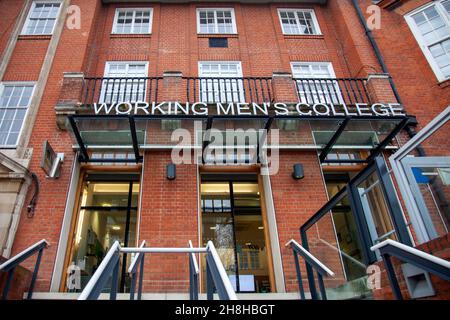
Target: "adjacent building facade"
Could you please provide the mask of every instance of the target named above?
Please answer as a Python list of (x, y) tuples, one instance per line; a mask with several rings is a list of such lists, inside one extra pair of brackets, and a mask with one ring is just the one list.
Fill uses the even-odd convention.
[[(299, 289), (292, 251), (284, 245), (292, 239), (301, 239), (306, 248), (334, 271), (336, 277), (325, 280), (329, 295), (338, 298), (373, 296), (365, 284), (368, 267), (381, 259), (370, 247), (388, 238), (414, 247), (439, 240), (443, 251), (448, 247), (449, 212), (448, 125), (443, 127), (432, 142), (423, 143), (414, 155), (440, 157), (431, 182), (420, 164), (411, 167), (425, 209), (431, 203), (435, 210), (418, 209), (408, 202), (392, 171), (388, 158), (449, 105), (450, 53), (450, 0), (430, 1), (366, 1), (339, 0), (202, 2), (193, 1), (33, 0), (0, 1), (0, 146), (0, 239), (2, 255), (7, 258), (44, 238), (51, 244), (43, 256), (36, 289), (41, 292), (81, 292), (115, 240), (125, 247), (138, 247), (144, 239), (149, 247), (187, 247), (189, 239), (200, 248), (213, 241), (237, 293), (278, 293), (295, 296)], [(144, 269), (144, 293), (184, 293), (188, 291), (188, 261), (185, 255), (152, 254)], [(132, 256), (122, 256), (120, 290), (127, 293), (131, 284), (126, 270)], [(205, 287), (205, 262), (200, 258), (201, 288)], [(80, 276), (79, 285), (70, 285), (74, 269)], [(369, 20), (381, 18), (379, 27), (371, 30)]]

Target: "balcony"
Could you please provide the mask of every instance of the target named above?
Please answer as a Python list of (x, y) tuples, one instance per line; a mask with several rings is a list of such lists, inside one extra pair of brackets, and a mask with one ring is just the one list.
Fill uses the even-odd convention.
[[(370, 104), (374, 102), (368, 86), (368, 79), (362, 78), (295, 78), (283, 83), (272, 77), (245, 77), (235, 78), (173, 77), (144, 77), (140, 78), (120, 77), (84, 77), (82, 85), (80, 99), (81, 105), (88, 106), (98, 102), (107, 104), (127, 102), (150, 102), (176, 101), (183, 103), (203, 102), (207, 104), (222, 103), (255, 103), (259, 104), (280, 102), (313, 104), (343, 105), (353, 106), (357, 103), (363, 104)], [(285, 88), (280, 88), (281, 84)]]
[[(346, 163), (360, 163), (369, 162), (384, 149), (397, 147), (393, 141), (397, 134), (409, 122), (409, 117), (401, 113), (396, 114), (390, 104), (396, 104), (387, 75), (371, 75), (367, 78), (293, 78), (289, 73), (275, 73), (270, 77), (211, 78), (201, 77), (186, 77), (178, 72), (165, 72), (163, 76), (135, 78), (119, 77), (85, 77), (81, 74), (65, 74), (59, 100), (56, 109), (58, 125), (63, 129), (70, 128), (77, 146), (81, 152), (83, 161), (92, 161), (92, 150), (106, 150), (113, 153), (117, 150), (131, 150), (125, 161), (140, 161), (144, 150), (161, 149), (165, 150), (173, 148), (179, 143), (173, 140), (172, 133), (179, 128), (188, 130), (192, 137), (188, 147), (194, 150), (204, 151), (211, 141), (208, 131), (214, 129), (225, 134), (227, 139), (229, 130), (253, 130), (255, 137), (246, 137), (254, 143), (245, 147), (261, 153), (261, 148), (283, 150), (319, 150), (322, 163), (346, 162), (326, 157), (333, 149), (356, 150), (369, 150), (367, 159), (348, 159)], [(375, 105), (390, 105), (381, 111), (373, 113)], [(262, 131), (267, 137), (264, 147), (260, 141)], [(98, 162), (114, 162), (103, 160)], [(233, 136), (238, 139), (242, 136)]]

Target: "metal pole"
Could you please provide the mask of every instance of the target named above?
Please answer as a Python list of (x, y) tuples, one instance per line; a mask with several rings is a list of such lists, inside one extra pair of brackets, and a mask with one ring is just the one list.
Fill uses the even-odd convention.
[(119, 253), (115, 253), (117, 254), (117, 258), (115, 264), (112, 275), (111, 286), (110, 296), (110, 300), (116, 300), (117, 296), (118, 281), (119, 275), (119, 266), (120, 260)]
[(382, 256), (387, 273), (390, 284), (394, 295), (397, 300), (403, 300), (402, 294), (396, 277), (394, 268), (392, 264), (390, 256), (387, 254), (383, 254)]
[(140, 263), (139, 279), (138, 294), (137, 299), (140, 300), (142, 299), (142, 288), (143, 280), (144, 266), (145, 254), (143, 254)]
[(9, 289), (11, 282), (15, 267), (8, 271), (8, 274), (4, 289), (3, 290), (2, 300), (7, 300), (7, 296), (9, 291)]
[(32, 277), (29, 290), (27, 295), (27, 299), (31, 299), (32, 297), (33, 292), (36, 279), (37, 279), (37, 276), (40, 264), (43, 251), (43, 248), (39, 250), (39, 251), (35, 265), (34, 271)]
[(318, 281), (321, 294), (322, 301), (323, 300), (327, 300), (327, 297), (326, 292), (322, 275), (317, 271)]
[(293, 251), (295, 264), (296, 270), (297, 278), (299, 289), (300, 295), (302, 300), (305, 300), (305, 296), (303, 284), (302, 282), (301, 271), (299, 263), (298, 256), (297, 252), (293, 249), (292, 249)]
[(213, 295), (214, 287), (213, 280), (209, 264), (206, 259), (206, 269), (207, 277), (206, 281), (207, 291), (207, 300), (213, 300)]

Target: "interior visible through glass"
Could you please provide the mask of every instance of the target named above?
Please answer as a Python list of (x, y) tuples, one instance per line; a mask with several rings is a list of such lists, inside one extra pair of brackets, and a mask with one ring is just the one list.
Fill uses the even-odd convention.
[[(139, 183), (133, 181), (99, 182), (86, 180), (83, 184), (80, 199), (80, 207), (74, 231), (73, 243), (71, 257), (71, 265), (79, 268), (81, 279), (81, 288), (67, 288), (71, 291), (81, 291), (99, 266), (104, 257), (115, 241), (119, 241), (121, 246), (127, 246), (136, 242), (136, 230), (137, 210), (139, 191)], [(120, 267), (122, 271), (119, 280), (119, 291), (126, 291), (129, 287), (129, 280), (125, 274), (126, 267), (130, 259), (130, 255), (124, 255)], [(107, 285), (104, 290), (109, 291), (111, 285)]]
[[(201, 186), (202, 226), (202, 241), (205, 246), (210, 239), (214, 243), (224, 266), (236, 292), (255, 292), (262, 293), (271, 291), (268, 263), (268, 257), (263, 220), (261, 212), (261, 201), (258, 182), (217, 181), (219, 182), (203, 182)], [(202, 268), (205, 275), (206, 266), (203, 260)]]

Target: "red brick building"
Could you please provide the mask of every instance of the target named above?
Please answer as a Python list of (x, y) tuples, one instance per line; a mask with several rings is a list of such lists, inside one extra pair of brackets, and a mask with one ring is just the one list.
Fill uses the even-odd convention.
[[(422, 220), (414, 218), (390, 170), (389, 157), (449, 105), (450, 51), (450, 1), (379, 1), (376, 7), (369, 1), (338, 0), (202, 2), (192, 1), (34, 0), (0, 0), (0, 192), (2, 256), (8, 258), (44, 238), (51, 244), (44, 252), (35, 291), (43, 293), (80, 292), (86, 285), (115, 241), (126, 247), (138, 247), (144, 239), (147, 247), (187, 247), (189, 239), (195, 247), (204, 247), (212, 240), (237, 293), (275, 293), (284, 298), (298, 297), (298, 283), (292, 250), (284, 245), (293, 238), (300, 242), (299, 228), (303, 226), (302, 244), (336, 274), (324, 280), (329, 298), (373, 296), (366, 284), (367, 268), (382, 258), (369, 247), (388, 238), (413, 247), (439, 238), (443, 250), (427, 250), (448, 260), (448, 185), (443, 178), (436, 201), (434, 182), (422, 181), (420, 187), (430, 188), (423, 200), (434, 199), (437, 209), (427, 213), (428, 231), (421, 232)], [(189, 264), (185, 254), (150, 254), (143, 273), (143, 293), (186, 294), (189, 286)], [(448, 125), (438, 132), (436, 140), (421, 145), (428, 155), (448, 156)], [(121, 254), (119, 291), (130, 291), (130, 277), (126, 271), (132, 256)], [(64, 159), (53, 175), (50, 150)], [(206, 262), (200, 258), (200, 287), (204, 293)], [(81, 278), (79, 285), (69, 286), (74, 269)], [(437, 297), (448, 289), (448, 282), (438, 283)], [(308, 292), (311, 285), (304, 276), (303, 282)], [(33, 258), (22, 265), (32, 268)], [(375, 293), (376, 299), (388, 296)]]

